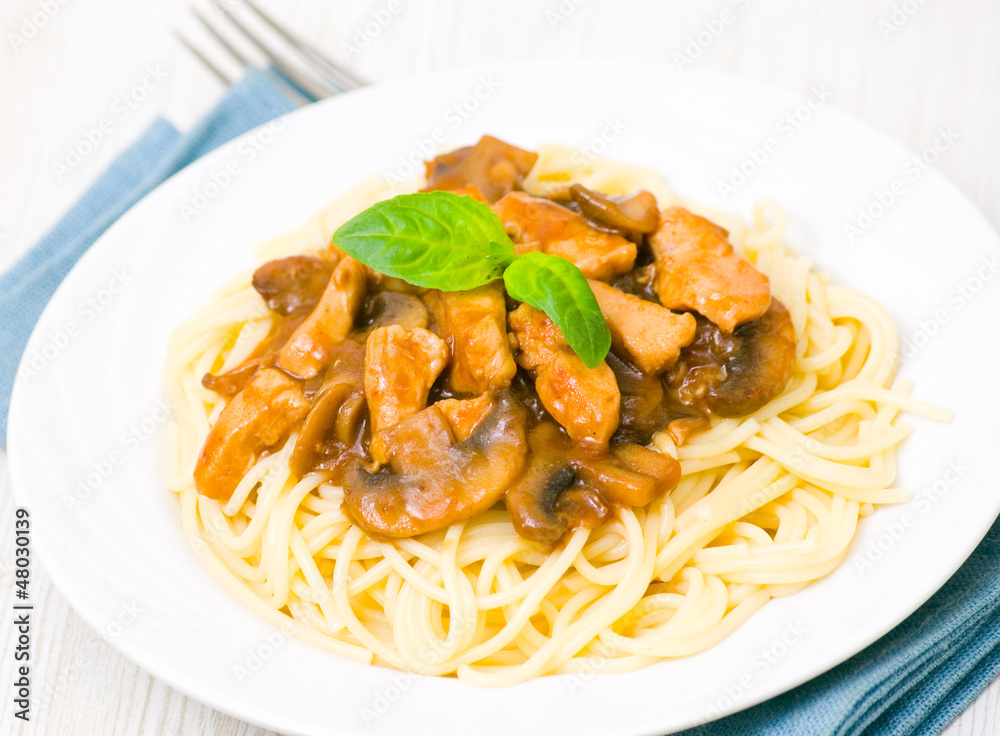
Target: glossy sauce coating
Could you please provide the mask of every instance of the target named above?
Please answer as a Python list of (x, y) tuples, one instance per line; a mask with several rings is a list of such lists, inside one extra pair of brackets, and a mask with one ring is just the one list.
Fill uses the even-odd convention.
[[(644, 447), (655, 432), (666, 429), (680, 442), (712, 417), (749, 414), (784, 390), (795, 359), (795, 337), (786, 308), (770, 296), (765, 277), (733, 251), (720, 227), (676, 207), (659, 214), (648, 191), (615, 200), (576, 185), (545, 200), (518, 190), (536, 155), (489, 137), (428, 163), (428, 189), (449, 189), (492, 203), (518, 248), (566, 257), (585, 270), (613, 336), (612, 351), (596, 369), (586, 368), (545, 313), (508, 299), (500, 281), (463, 293), (420, 289), (381, 275), (330, 248), (318, 257), (294, 256), (260, 266), (252, 282), (275, 316), (273, 332), (244, 364), (223, 375), (206, 375), (202, 383), (230, 399), (207, 438), (194, 475), (199, 492), (226, 501), (251, 465), (298, 433), (290, 465), (296, 477), (318, 471), (345, 487), (344, 511), (353, 522), (378, 539), (432, 532), (504, 502), (518, 532), (530, 540), (553, 544), (571, 529), (600, 525), (617, 506), (642, 506), (672, 489), (681, 472), (674, 459)], [(717, 293), (720, 283), (731, 291), (723, 298)]]

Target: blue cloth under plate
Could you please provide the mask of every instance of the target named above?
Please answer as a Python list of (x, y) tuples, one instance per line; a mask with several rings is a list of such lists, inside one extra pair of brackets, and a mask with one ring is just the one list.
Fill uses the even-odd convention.
[[(726, 718), (684, 732), (686, 736), (777, 736), (891, 734), (923, 736), (939, 733), (1000, 671), (1000, 526), (998, 522), (957, 574), (923, 607), (879, 641), (831, 671), (779, 697)], [(97, 181), (87, 193), (37, 245), (0, 280), (0, 436), (5, 436), (9, 399), (18, 364), (31, 331), (55, 289), (83, 253), (122, 214), (165, 179), (220, 144), (293, 108), (277, 87), (270, 72), (249, 71), (192, 132), (182, 134), (164, 120), (157, 120)]]
[(273, 81), (272, 72), (250, 69), (240, 81), (233, 85), (207, 116), (190, 133), (182, 134), (164, 119), (157, 119), (137, 141), (118, 158), (56, 226), (9, 271), (0, 277), (0, 434), (6, 446), (6, 430), (10, 397), (19, 362), (33, 328), (53, 293), (72, 267), (101, 234), (139, 200), (168, 178), (213, 149), (232, 138), (294, 109)]

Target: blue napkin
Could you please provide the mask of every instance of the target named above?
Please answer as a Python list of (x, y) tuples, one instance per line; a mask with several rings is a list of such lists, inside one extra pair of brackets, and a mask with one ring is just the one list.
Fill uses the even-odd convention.
[[(10, 397), (19, 362), (33, 328), (53, 293), (72, 267), (101, 234), (140, 199), (169, 177), (223, 143), (295, 108), (275, 85), (274, 72), (250, 68), (195, 128), (183, 135), (164, 119), (157, 119), (138, 140), (116, 160), (74, 207), (70, 209), (48, 234), (9, 271), (0, 278), (0, 434), (6, 446), (6, 430)], [(48, 361), (47, 356), (36, 356), (35, 365), (43, 370)]]
[(960, 570), (930, 600), (891, 632), (840, 666), (783, 695), (719, 721), (683, 732), (683, 736), (751, 736), (860, 735), (929, 736), (940, 733), (1000, 672), (1000, 524), (998, 520)]
[[(685, 736), (769, 736), (909, 734), (924, 736), (939, 733), (1000, 672), (1000, 525), (998, 521), (968, 561), (932, 599), (882, 639), (833, 670), (781, 696), (727, 718), (684, 732)], [(194, 130), (184, 135), (160, 119), (116, 161), (40, 243), (0, 280), (0, 436), (5, 436), (9, 398), (18, 363), (30, 333), (49, 298), (75, 262), (116, 219), (163, 180), (222, 143), (293, 108), (273, 82), (272, 72), (249, 71)]]

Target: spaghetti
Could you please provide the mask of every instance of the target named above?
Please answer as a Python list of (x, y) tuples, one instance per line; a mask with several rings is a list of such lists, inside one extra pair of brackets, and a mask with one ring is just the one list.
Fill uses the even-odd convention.
[[(733, 246), (770, 279), (771, 290), (789, 309), (796, 339), (795, 369), (783, 393), (747, 417), (711, 420), (710, 427), (677, 446), (666, 431), (655, 434), (652, 445), (680, 461), (681, 479), (672, 492), (642, 508), (618, 508), (614, 517), (594, 530), (576, 529), (554, 548), (519, 537), (502, 505), (436, 532), (387, 542), (372, 539), (342, 513), (343, 491), (318, 472), (295, 478), (288, 464), (297, 437), (253, 465), (227, 502), (198, 495), (192, 473), (200, 449), (226, 401), (200, 384), (201, 375), (238, 367), (271, 332), (273, 318), (245, 274), (231, 281), (177, 329), (171, 340), (165, 378), (177, 423), (169, 433), (168, 487), (179, 496), (185, 533), (205, 564), (247, 606), (306, 640), (344, 657), (428, 675), (452, 675), (478, 686), (506, 686), (540, 675), (578, 671), (599, 651), (609, 672), (630, 670), (661, 659), (696, 653), (722, 640), (772, 597), (789, 595), (830, 572), (844, 559), (860, 519), (881, 504), (906, 502), (908, 494), (895, 486), (895, 449), (911, 429), (896, 419), (903, 410), (947, 422), (951, 413), (910, 398), (910, 384), (893, 381), (898, 354), (895, 329), (886, 313), (869, 297), (830, 282), (784, 244), (785, 215), (774, 202), (761, 201), (746, 226), (736, 216), (683, 204), (728, 228)], [(609, 195), (647, 189), (663, 207), (681, 202), (653, 172), (546, 146), (522, 186), (532, 195), (569, 181)], [(399, 192), (373, 179), (353, 189), (300, 230), (263, 245), (268, 258), (324, 248), (337, 226), (370, 204)]]

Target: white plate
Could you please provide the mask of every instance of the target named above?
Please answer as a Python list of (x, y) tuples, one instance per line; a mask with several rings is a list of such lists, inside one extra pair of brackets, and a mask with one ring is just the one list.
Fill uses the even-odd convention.
[[(288, 733), (511, 734), (648, 734), (680, 729), (770, 698), (840, 663), (892, 628), (943, 584), (974, 548), (1000, 510), (994, 473), (1000, 401), (982, 378), (1000, 363), (994, 323), (1000, 304), (994, 284), (999, 240), (969, 202), (935, 170), (922, 171), (903, 147), (838, 112), (749, 81), (700, 72), (677, 73), (659, 66), (576, 62), (502, 66), (379, 86), (320, 103), (218, 149), (168, 181), (115, 224), (78, 264), (51, 301), (29, 343), (25, 364), (39, 371), (19, 378), (12, 401), (9, 434), (10, 469), (17, 499), (33, 511), (35, 551), (70, 604), (129, 658), (176, 689), (239, 718)], [(480, 690), (452, 680), (408, 676), (343, 660), (284, 635), (243, 608), (201, 567), (182, 536), (177, 500), (164, 488), (162, 381), (166, 336), (220, 284), (254, 262), (253, 245), (297, 226), (344, 188), (371, 172), (413, 174), (400, 163), (475, 140), (486, 131), (526, 148), (553, 141), (662, 170), (670, 186), (688, 198), (744, 211), (761, 195), (774, 197), (789, 213), (788, 241), (843, 283), (870, 293), (887, 305), (910, 349), (900, 374), (916, 381), (916, 395), (957, 410), (950, 427), (919, 420), (899, 457), (899, 484), (919, 494), (913, 504), (880, 510), (864, 522), (844, 564), (830, 576), (793, 597), (773, 601), (720, 645), (702, 654), (619, 675), (545, 677), (506, 691)], [(859, 207), (878, 213), (878, 194), (898, 179), (903, 191), (853, 243), (842, 225), (857, 220)], [(716, 182), (755, 159), (767, 159), (727, 203)]]

